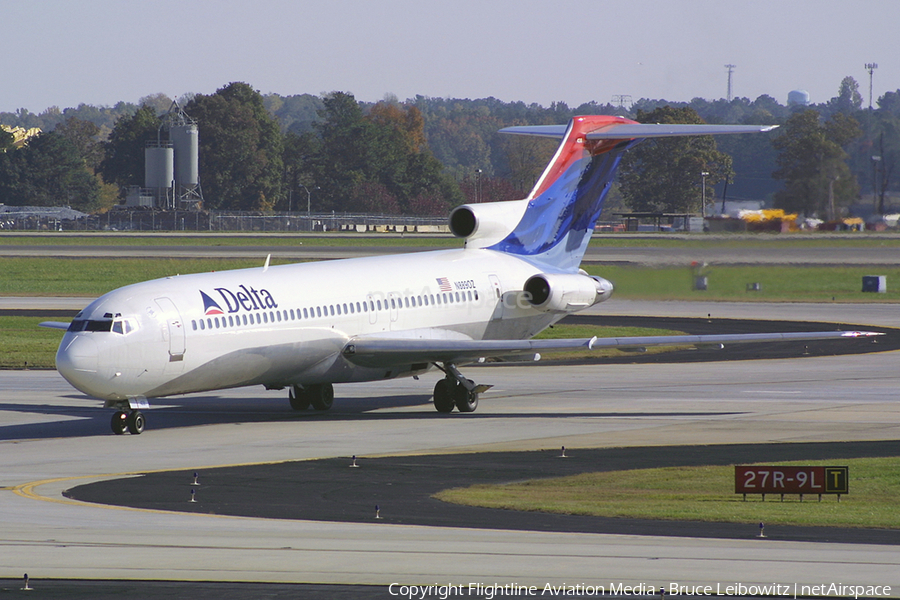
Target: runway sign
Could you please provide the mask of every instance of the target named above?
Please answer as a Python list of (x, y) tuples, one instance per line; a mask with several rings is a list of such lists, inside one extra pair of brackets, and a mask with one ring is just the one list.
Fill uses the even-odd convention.
[(735, 493), (750, 494), (765, 494), (769, 493), (788, 494), (847, 494), (849, 483), (849, 468), (845, 466), (841, 467), (811, 466), (735, 466)]

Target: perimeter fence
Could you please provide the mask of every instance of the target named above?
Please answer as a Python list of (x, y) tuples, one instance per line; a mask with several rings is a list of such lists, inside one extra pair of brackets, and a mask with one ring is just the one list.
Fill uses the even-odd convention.
[(337, 231), (372, 232), (407, 232), (440, 233), (449, 231), (446, 217), (424, 217), (351, 213), (329, 213), (317, 214), (297, 213), (266, 213), (246, 211), (129, 210), (115, 209), (99, 215), (84, 215), (70, 218), (53, 211), (7, 212), (0, 215), (0, 230), (5, 231), (204, 231), (227, 232), (322, 232)]

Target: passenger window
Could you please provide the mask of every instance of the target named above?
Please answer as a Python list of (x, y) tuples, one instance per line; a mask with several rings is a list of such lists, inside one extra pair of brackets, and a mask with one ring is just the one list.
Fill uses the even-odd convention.
[(199, 322), (200, 328), (201, 330), (205, 330), (205, 324), (203, 320), (201, 319)]
[(192, 330), (196, 331), (198, 329), (196, 320), (192, 320)]
[(335, 309), (333, 305), (329, 305), (330, 313), (331, 317), (335, 315)]
[(474, 292), (474, 297), (475, 301), (478, 301), (478, 293), (476, 289)]
[(350, 312), (351, 314), (355, 314), (354, 306), (352, 302), (349, 305)]
[(382, 310), (381, 299), (377, 300), (377, 307), (379, 311)]
[(243, 325), (245, 325), (245, 327), (248, 323), (247, 319), (247, 315), (243, 315), (242, 317)]
[(229, 327), (233, 327), (234, 325), (234, 320), (232, 316), (229, 316), (228, 319)]
[[(360, 303), (358, 302), (356, 302), (356, 311), (357, 313), (362, 312), (361, 309)], [(362, 304), (365, 305), (365, 303)]]
[(290, 318), (291, 320), (295, 320), (295, 314), (294, 309), (290, 309)]
[(343, 310), (345, 315), (348, 314), (348, 308), (346, 303), (344, 303), (343, 306)]
[(336, 307), (336, 309), (337, 315), (341, 315), (341, 306), (339, 303)]
[(209, 329), (212, 329), (213, 325), (212, 324), (212, 320), (211, 318), (207, 318), (207, 325)]

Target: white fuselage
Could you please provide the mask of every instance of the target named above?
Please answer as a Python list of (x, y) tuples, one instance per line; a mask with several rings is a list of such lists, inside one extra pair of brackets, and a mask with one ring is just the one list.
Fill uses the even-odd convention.
[(546, 271), (521, 258), (486, 249), (460, 249), (248, 269), (170, 277), (122, 287), (97, 299), (81, 312), (63, 338), (57, 357), (57, 369), (74, 387), (94, 397), (111, 400), (153, 397), (258, 384), (273, 387), (374, 380), (418, 374), (432, 367), (428, 362), (399, 364), (386, 369), (361, 367), (344, 360), (340, 352), (350, 338), (367, 336), (457, 340), (527, 339), (565, 315), (538, 311), (520, 298), (523, 284), (530, 276)]

